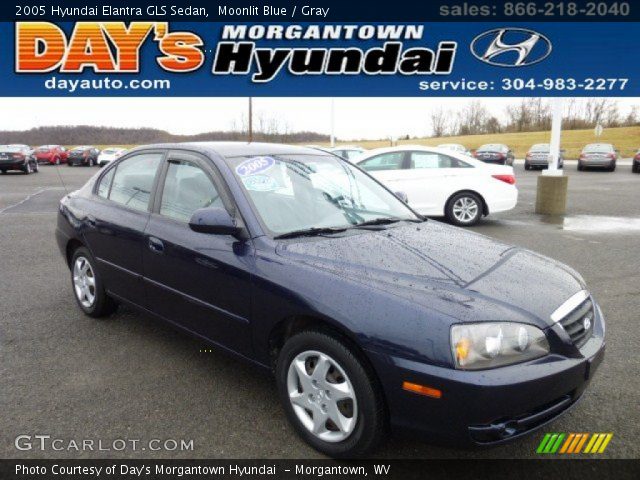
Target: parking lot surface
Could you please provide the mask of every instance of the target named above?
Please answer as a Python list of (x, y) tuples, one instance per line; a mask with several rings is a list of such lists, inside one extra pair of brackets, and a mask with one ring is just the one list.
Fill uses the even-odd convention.
[[(80, 457), (183, 458), (270, 458), (281, 457), (314, 458), (320, 456), (295, 436), (279, 405), (273, 380), (262, 372), (218, 352), (202, 352), (203, 345), (154, 320), (122, 307), (112, 318), (98, 321), (83, 316), (72, 297), (69, 275), (54, 240), (57, 203), (66, 192), (82, 185), (98, 169), (41, 166), (40, 173), (28, 176), (17, 173), (0, 176), (0, 432), (0, 458), (76, 458)], [(473, 230), (506, 242), (533, 249), (577, 268), (600, 303), (607, 319), (607, 351), (605, 359), (581, 402), (571, 412), (536, 434), (506, 445), (482, 450), (464, 450), (431, 445), (397, 435), (375, 454), (381, 458), (532, 458), (544, 432), (613, 432), (614, 436), (603, 457), (640, 458), (640, 385), (637, 347), (640, 335), (640, 175), (632, 175), (630, 166), (619, 166), (615, 173), (575, 171), (575, 166), (568, 165), (569, 183), (568, 216), (546, 219), (533, 213), (537, 172), (525, 172), (521, 163), (515, 165), (520, 197), (516, 210), (488, 218)], [(13, 441), (20, 435), (47, 435), (67, 441), (101, 440), (110, 448), (114, 439), (141, 439), (139, 449), (88, 451), (40, 449), (35, 441), (32, 450), (17, 451)], [(155, 451), (143, 450), (145, 441), (153, 439), (193, 440), (193, 450)], [(536, 295), (536, 285), (530, 285), (531, 296)]]

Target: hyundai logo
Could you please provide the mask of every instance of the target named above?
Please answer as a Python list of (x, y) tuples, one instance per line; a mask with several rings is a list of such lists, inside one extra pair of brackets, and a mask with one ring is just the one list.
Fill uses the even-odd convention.
[(473, 39), (470, 46), (472, 54), (481, 61), (491, 65), (505, 67), (519, 67), (532, 65), (541, 61), (550, 55), (552, 48), (550, 40), (545, 36), (535, 31), (522, 28), (498, 28), (480, 34)]
[(584, 318), (583, 322), (583, 326), (584, 330), (589, 330), (591, 326), (591, 318), (588, 316)]

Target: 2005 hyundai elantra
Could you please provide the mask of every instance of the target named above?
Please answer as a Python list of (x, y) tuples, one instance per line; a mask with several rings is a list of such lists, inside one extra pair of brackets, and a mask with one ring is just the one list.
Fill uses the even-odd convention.
[(488, 445), (517, 438), (555, 419), (579, 400), (604, 354), (603, 314), (577, 272), (546, 257), (421, 217), (363, 170), (329, 153), (307, 148), (268, 144), (202, 143), (147, 146), (132, 150), (61, 201), (56, 238), (70, 269), (73, 289), (79, 307), (90, 317), (103, 317), (113, 312), (118, 303), (126, 303), (275, 373), (282, 404), (296, 432), (317, 450), (336, 457), (361, 455), (372, 450), (391, 426), (400, 431), (418, 430), (431, 439), (463, 445)]

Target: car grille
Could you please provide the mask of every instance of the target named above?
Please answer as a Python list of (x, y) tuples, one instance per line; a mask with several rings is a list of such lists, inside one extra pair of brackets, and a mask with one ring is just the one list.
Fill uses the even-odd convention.
[(587, 298), (571, 312), (564, 317), (559, 322), (565, 330), (571, 339), (574, 345), (579, 348), (583, 346), (589, 339), (593, 331), (594, 319), (595, 312), (593, 303), (591, 299)]

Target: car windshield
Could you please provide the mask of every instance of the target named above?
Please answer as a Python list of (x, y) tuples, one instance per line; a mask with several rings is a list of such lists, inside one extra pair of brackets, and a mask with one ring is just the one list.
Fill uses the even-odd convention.
[(485, 144), (478, 148), (478, 151), (505, 151), (506, 149), (507, 148), (503, 145), (499, 144)]
[(106, 149), (102, 151), (102, 153), (107, 154), (113, 154), (118, 152), (120, 150), (118, 149)]
[(537, 145), (533, 145), (530, 150), (532, 152), (543, 152), (545, 153), (550, 151), (550, 146), (547, 144), (535, 144)]
[(225, 159), (245, 191), (264, 227), (274, 236), (307, 230), (352, 228), (362, 224), (404, 220), (421, 221), (403, 202), (370, 177), (352, 165), (331, 155), (281, 155), (277, 156), (234, 157)]
[(584, 152), (607, 153), (615, 151), (614, 150), (612, 146), (613, 145), (603, 144), (591, 144), (586, 146), (583, 150), (583, 152)]

